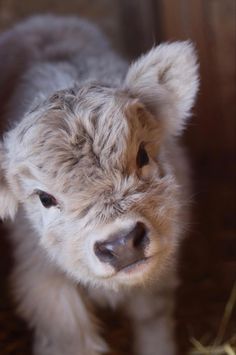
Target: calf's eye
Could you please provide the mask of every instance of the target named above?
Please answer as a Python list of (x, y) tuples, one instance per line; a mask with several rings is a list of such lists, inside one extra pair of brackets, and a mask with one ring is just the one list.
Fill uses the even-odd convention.
[(141, 168), (149, 163), (149, 158), (147, 153), (144, 147), (144, 145), (142, 142), (139, 147), (138, 153), (137, 154), (136, 161), (138, 168)]
[(49, 208), (53, 206), (56, 206), (58, 204), (56, 199), (51, 195), (43, 191), (39, 191), (37, 192), (40, 200), (42, 204), (45, 208)]

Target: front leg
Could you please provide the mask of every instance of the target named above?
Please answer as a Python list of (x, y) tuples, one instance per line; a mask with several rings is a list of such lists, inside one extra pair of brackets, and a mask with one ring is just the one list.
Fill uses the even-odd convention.
[(176, 350), (174, 338), (174, 324), (172, 315), (173, 307), (173, 292), (159, 293), (140, 292), (137, 290), (131, 298), (130, 302), (128, 305), (128, 310), (134, 322), (134, 335), (135, 339), (134, 350), (135, 355), (176, 355)]
[(104, 354), (107, 349), (105, 342), (99, 337), (95, 320), (84, 301), (83, 296), (78, 290), (76, 286), (60, 272), (52, 266), (44, 256), (42, 251), (36, 250), (23, 260), (18, 258), (18, 264), (13, 274), (13, 282), (21, 316), (31, 325), (35, 332), (34, 351), (34, 355), (93, 355)]

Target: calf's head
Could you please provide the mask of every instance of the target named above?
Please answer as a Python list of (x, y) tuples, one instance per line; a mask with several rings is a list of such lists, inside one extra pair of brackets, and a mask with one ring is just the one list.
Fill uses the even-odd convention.
[(171, 145), (181, 133), (194, 101), (198, 86), (196, 57), (191, 44), (187, 42), (178, 42), (158, 46), (132, 64), (121, 87), (111, 87), (104, 84), (92, 82), (57, 92), (26, 114), (17, 126), (6, 134), (0, 146), (0, 214), (2, 218), (9, 217), (14, 218), (18, 205), (22, 205), (35, 230), (35, 237), (51, 258), (57, 264), (77, 281), (109, 287), (138, 284), (162, 274), (176, 250), (183, 222), (181, 218), (181, 196), (175, 170), (170, 158)]

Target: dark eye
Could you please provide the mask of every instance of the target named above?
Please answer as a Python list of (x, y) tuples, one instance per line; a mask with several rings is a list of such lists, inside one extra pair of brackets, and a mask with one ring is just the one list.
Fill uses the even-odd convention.
[(139, 149), (137, 155), (136, 161), (138, 168), (141, 168), (149, 163), (149, 158), (147, 153), (144, 147), (144, 145), (142, 142), (139, 147)]
[(40, 200), (42, 204), (45, 208), (49, 208), (53, 206), (56, 206), (58, 204), (56, 199), (51, 195), (43, 191), (38, 191), (38, 195)]

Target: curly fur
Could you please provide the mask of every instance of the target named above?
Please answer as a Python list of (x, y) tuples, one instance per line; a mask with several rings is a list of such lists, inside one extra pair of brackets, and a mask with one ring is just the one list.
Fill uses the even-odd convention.
[[(0, 36), (0, 65), (1, 69), (0, 88), (2, 92), (13, 74), (16, 82), (12, 90), (6, 113), (9, 123), (9, 128), (0, 144), (0, 216), (4, 219), (10, 217), (11, 238), (15, 247), (15, 267), (12, 278), (20, 313), (35, 330), (34, 354), (39, 355), (98, 355), (107, 351), (107, 346), (99, 334), (98, 324), (88, 303), (108, 304), (114, 307), (121, 302), (135, 321), (136, 342), (134, 346), (138, 355), (173, 355), (175, 351), (172, 329), (173, 292), (177, 283), (175, 268), (179, 243), (188, 219), (189, 181), (188, 165), (177, 138), (182, 132), (193, 105), (198, 87), (198, 77), (195, 50), (190, 42), (165, 43), (152, 49), (129, 67), (125, 61), (112, 50), (107, 40), (96, 27), (80, 19), (49, 16), (39, 16), (27, 20)], [(134, 226), (138, 220), (148, 226), (150, 242), (144, 253), (149, 258), (146, 264), (132, 271), (116, 271), (110, 264), (102, 263), (94, 253), (94, 243), (107, 238), (110, 234)], [(45, 191), (56, 197), (58, 205), (47, 209), (42, 206), (37, 194), (38, 189)], [(143, 141), (149, 157), (149, 164), (141, 169), (136, 167), (136, 157), (139, 146)]]

